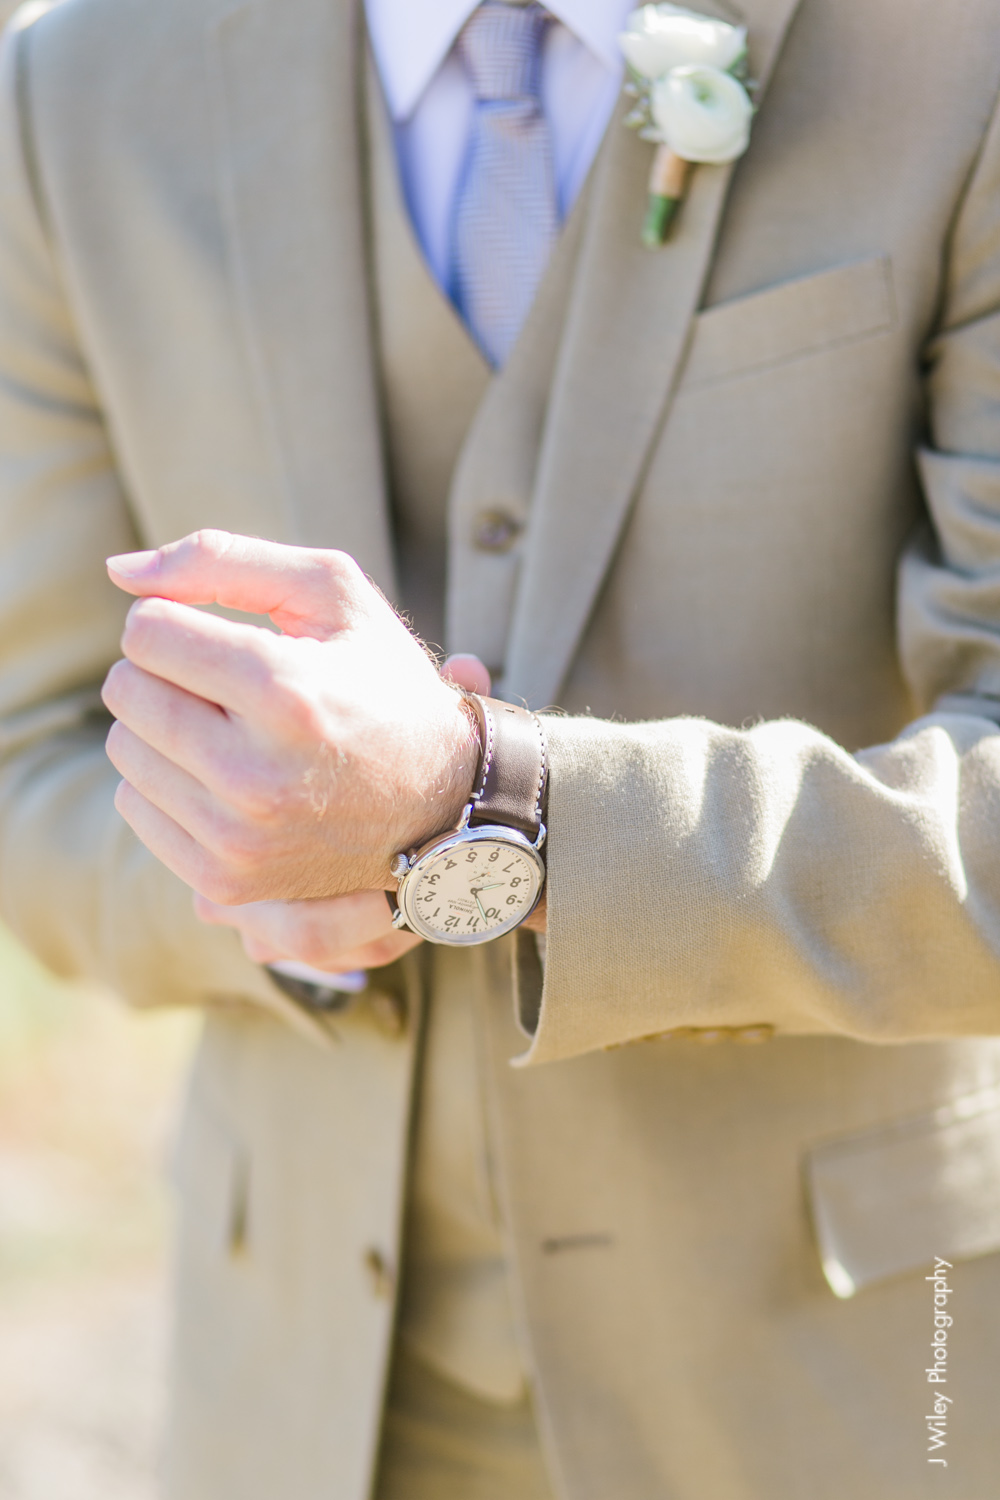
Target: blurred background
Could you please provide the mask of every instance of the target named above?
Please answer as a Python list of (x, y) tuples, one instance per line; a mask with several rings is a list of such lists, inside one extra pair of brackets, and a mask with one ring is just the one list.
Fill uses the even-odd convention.
[(163, 1403), (163, 1368), (168, 1338), (169, 1152), (184, 1074), (197, 1035), (198, 1017), (182, 1012), (133, 1014), (107, 994), (55, 981), (0, 927), (0, 1497), (4, 1500), (154, 1500)]
[[(163, 1399), (163, 1373), (168, 1339), (169, 1153), (181, 1088), (199, 1024), (197, 1016), (180, 1012), (132, 1014), (110, 996), (53, 980), (0, 926), (0, 1500), (155, 1500)], [(0, 0), (0, 27), (17, 7), (17, 0)]]

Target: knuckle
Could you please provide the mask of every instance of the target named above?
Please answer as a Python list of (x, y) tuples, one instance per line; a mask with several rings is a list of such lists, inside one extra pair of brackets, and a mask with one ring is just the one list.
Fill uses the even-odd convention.
[(349, 612), (359, 611), (363, 614), (373, 601), (376, 592), (367, 576), (354, 558), (345, 552), (332, 550), (323, 554), (324, 587), (330, 589), (341, 610), (347, 608)]
[(336, 581), (344, 583), (360, 582), (364, 581), (364, 575), (360, 567), (351, 555), (339, 549), (327, 549), (322, 555), (324, 564), (327, 571)]
[(105, 679), (102, 689), (102, 700), (111, 713), (116, 713), (116, 708), (121, 705), (126, 688), (128, 673), (128, 662), (119, 659), (110, 669)]
[(197, 833), (198, 841), (212, 858), (214, 864), (218, 864), (242, 879), (267, 863), (267, 852), (256, 830), (228, 809), (216, 806), (203, 810)]
[(243, 765), (230, 762), (216, 767), (221, 792), (227, 804), (245, 820), (267, 827), (271, 825), (281, 802), (281, 788), (276, 784), (274, 776), (268, 768)]
[(209, 563), (218, 562), (230, 549), (233, 542), (233, 534), (216, 528), (200, 528), (183, 539), (178, 545), (178, 550), (182, 555), (186, 554), (189, 559), (196, 559)]
[(117, 784), (114, 795), (114, 805), (117, 811), (127, 820), (130, 807), (134, 794), (132, 788), (125, 779), (121, 779)]
[(293, 678), (279, 677), (272, 681), (269, 693), (270, 705), (277, 721), (296, 738), (323, 740), (323, 716), (307, 684)]
[(237, 823), (228, 825), (220, 830), (213, 844), (214, 850), (240, 880), (250, 876), (266, 865), (267, 856), (254, 832)]
[(123, 652), (129, 657), (141, 657), (160, 633), (164, 624), (171, 618), (172, 607), (169, 602), (160, 598), (150, 597), (136, 600), (130, 607), (127, 614), (121, 642)]
[(325, 724), (323, 715), (309, 698), (300, 694), (293, 695), (288, 705), (288, 721), (295, 738), (317, 748), (325, 745)]
[(124, 761), (127, 742), (128, 731), (116, 719), (112, 724), (106, 737), (105, 746), (107, 756), (114, 766), (120, 770)]
[(243, 670), (246, 675), (247, 685), (260, 699), (266, 710), (280, 711), (283, 698), (292, 690), (295, 680), (285, 654), (283, 638), (262, 630), (254, 637), (251, 648), (243, 654)]
[(239, 906), (246, 901), (246, 883), (244, 878), (222, 864), (213, 861), (206, 862), (195, 883), (195, 888), (198, 893), (217, 906)]

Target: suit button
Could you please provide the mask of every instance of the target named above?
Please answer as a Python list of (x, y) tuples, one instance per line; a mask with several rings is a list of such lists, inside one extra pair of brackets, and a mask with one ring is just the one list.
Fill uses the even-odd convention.
[(501, 554), (510, 550), (522, 530), (521, 523), (509, 513), (498, 510), (487, 510), (480, 513), (475, 520), (472, 539), (474, 547), (481, 552)]
[(748, 1026), (735, 1029), (732, 1037), (735, 1042), (746, 1045), (758, 1044), (769, 1040), (774, 1034), (774, 1025), (763, 1023), (756, 1025)]
[(372, 1292), (378, 1298), (392, 1298), (395, 1286), (395, 1274), (382, 1252), (376, 1247), (369, 1247), (364, 1252), (363, 1263), (368, 1276)]

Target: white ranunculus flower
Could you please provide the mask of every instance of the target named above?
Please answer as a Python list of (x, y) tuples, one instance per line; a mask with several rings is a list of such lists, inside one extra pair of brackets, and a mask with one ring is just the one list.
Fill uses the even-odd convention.
[(646, 5), (628, 15), (625, 32), (620, 35), (620, 44), (627, 61), (638, 74), (651, 80), (661, 78), (678, 66), (702, 64), (725, 70), (731, 68), (746, 48), (746, 28), (713, 19), (676, 5), (662, 3)]
[(653, 118), (667, 146), (683, 160), (698, 163), (726, 163), (742, 155), (748, 145), (753, 107), (745, 89), (734, 77), (718, 68), (709, 66), (678, 66), (653, 86), (651, 101)]

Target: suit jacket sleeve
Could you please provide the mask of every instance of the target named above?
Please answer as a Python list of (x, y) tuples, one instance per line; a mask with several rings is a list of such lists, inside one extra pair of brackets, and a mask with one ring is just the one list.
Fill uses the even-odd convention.
[(294, 1009), (244, 955), (233, 931), (205, 928), (194, 919), (189, 890), (145, 851), (112, 807), (117, 776), (103, 752), (108, 720), (99, 698), (100, 684), (115, 658), (128, 601), (106, 580), (104, 557), (136, 546), (136, 535), (96, 390), (74, 327), (71, 291), (64, 282), (46, 219), (42, 174), (32, 152), (24, 59), (31, 32), (8, 34), (0, 78), (0, 912), (14, 930), (55, 972), (105, 981), (137, 1004), (243, 996), (282, 1011)]
[(774, 1026), (778, 1034), (832, 1033), (882, 1043), (1000, 1032), (1000, 577), (1000, 127), (994, 118), (958, 212), (947, 257), (941, 316), (927, 351), (928, 443), (918, 455), (930, 519), (902, 560), (899, 596), (899, 646), (906, 674), (925, 715), (893, 741), (853, 755), (800, 721), (767, 722), (741, 732), (696, 719), (626, 726), (583, 719), (548, 717), (551, 763), (548, 924), (544, 989), (532, 985), (530, 955), (520, 939), (520, 1019), (533, 1038), (524, 1062), (551, 1060), (677, 1028)]

